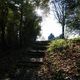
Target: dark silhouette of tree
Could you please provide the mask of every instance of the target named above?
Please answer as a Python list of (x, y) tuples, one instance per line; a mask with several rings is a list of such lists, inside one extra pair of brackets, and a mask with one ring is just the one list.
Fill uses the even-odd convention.
[[(37, 16), (34, 10), (35, 10), (35, 5), (34, 7), (33, 2), (21, 0), (17, 1), (19, 0), (2, 0), (4, 1), (0, 1), (0, 24), (1, 24), (0, 27), (1, 37), (0, 35), (1, 39), (1, 41), (3, 48), (5, 44), (8, 46), (16, 45), (17, 46), (21, 46), (25, 45), (26, 42), (29, 43), (28, 41), (32, 40), (36, 40), (36, 36), (38, 35), (40, 30), (40, 26), (39, 24), (41, 20), (41, 18)], [(34, 35), (31, 35), (32, 34)]]
[[(27, 52), (24, 51), (27, 50), (28, 46), (34, 41), (36, 40), (37, 35), (39, 35), (40, 29), (41, 28), (39, 24), (41, 21), (41, 17), (37, 16), (35, 12), (35, 7), (32, 3), (32, 1), (30, 4), (30, 0), (26, 1), (28, 0), (1, 0), (0, 3), (0, 79), (7, 77), (13, 78), (17, 74), (15, 74), (17, 69), (19, 69), (19, 66), (22, 71), (21, 65), (20, 67), (19, 65), (18, 67), (19, 61), (23, 61), (24, 57), (25, 57)], [(7, 76), (6, 75), (7, 73)]]
[(66, 17), (65, 16), (65, 0), (52, 0), (51, 2), (53, 6), (55, 15), (57, 20), (58, 20), (58, 21), (62, 26), (62, 38), (64, 38), (64, 33), (65, 21)]
[(1, 35), (1, 44), (3, 48), (4, 46), (2, 45), (5, 45), (5, 28), (7, 21), (7, 17), (8, 11), (7, 2), (4, 0), (3, 1), (1, 0), (0, 3), (0, 23)]
[(79, 7), (80, 9), (80, 4), (79, 0), (69, 0), (71, 1), (66, 1), (67, 7), (67, 12), (66, 13), (67, 19), (66, 23), (67, 27), (68, 27), (72, 30), (74, 31), (75, 30), (80, 30), (80, 25), (79, 27), (80, 23), (80, 17), (79, 13), (80, 15)]

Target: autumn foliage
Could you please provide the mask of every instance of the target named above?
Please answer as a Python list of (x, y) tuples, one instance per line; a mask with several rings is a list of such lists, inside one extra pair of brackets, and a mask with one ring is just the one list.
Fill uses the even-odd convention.
[(66, 80), (70, 79), (75, 80), (79, 80), (80, 78), (80, 38), (77, 38), (75, 39), (66, 40), (62, 39), (55, 40), (51, 42), (50, 43), (46, 57), (46, 64), (50, 66), (48, 68), (51, 70), (47, 73), (49, 74), (50, 73), (52, 77), (52, 79), (51, 80), (55, 79), (56, 80)]

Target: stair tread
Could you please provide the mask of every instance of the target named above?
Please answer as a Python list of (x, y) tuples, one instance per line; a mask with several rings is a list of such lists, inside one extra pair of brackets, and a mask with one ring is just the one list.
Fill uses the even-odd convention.
[(45, 52), (45, 50), (39, 50), (31, 49), (27, 51), (36, 52)]
[(31, 68), (39, 67), (39, 66), (43, 64), (43, 62), (29, 62), (25, 63), (21, 62), (18, 64), (16, 65), (20, 67), (21, 67), (25, 66)]
[(35, 67), (33, 68), (38, 67), (44, 63), (44, 58), (46, 51), (46, 49), (49, 47), (47, 46), (50, 41), (35, 41), (37, 42), (33, 42), (33, 43), (26, 53), (26, 54), (25, 58), (21, 61), (19, 61), (18, 66), (20, 65), (21, 66), (31, 67), (32, 68), (33, 67)]

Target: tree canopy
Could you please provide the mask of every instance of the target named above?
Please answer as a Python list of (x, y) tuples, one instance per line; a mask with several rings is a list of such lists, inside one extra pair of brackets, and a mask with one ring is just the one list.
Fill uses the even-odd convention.
[[(44, 9), (46, 5), (47, 4), (43, 4), (44, 0), (0, 0), (0, 79), (6, 79), (6, 77), (9, 77), (11, 80), (13, 76), (15, 76), (16, 71), (17, 73), (17, 69), (19, 69), (23, 71), (21, 72), (20, 72), (23, 76), (23, 73), (22, 72), (24, 72), (23, 68), (25, 66), (18, 66), (19, 62), (20, 61), (24, 61), (24, 58), (28, 56), (26, 56), (28, 48), (32, 42), (36, 40), (37, 35), (41, 34), (40, 33), (41, 28), (40, 23), (42, 19), (42, 18), (37, 15), (35, 11), (36, 7), (41, 7), (42, 5)], [(20, 76), (19, 80), (21, 78)], [(23, 62), (22, 64), (24, 64)]]
[(76, 30), (80, 30), (80, 25), (79, 27), (80, 21), (80, 14), (79, 16), (80, 13), (79, 8), (80, 8), (79, 4), (80, 4), (79, 0), (51, 0), (51, 4), (52, 3), (54, 9), (53, 9), (56, 17), (58, 21), (62, 26), (62, 35), (64, 38), (65, 27), (69, 27), (67, 28), (71, 30), (69, 31), (73, 30), (72, 31)]
[(70, 0), (72, 1), (68, 1), (66, 2), (67, 6), (67, 12), (66, 13), (67, 17), (67, 21), (66, 22), (67, 26), (74, 30), (75, 29), (79, 30), (78, 29), (80, 30), (80, 25), (79, 27), (80, 21), (80, 17), (79, 13), (80, 15), (79, 7), (80, 9), (80, 4), (79, 0)]
[[(39, 22), (40, 24), (41, 18), (42, 17), (37, 16), (35, 10), (35, 6), (37, 6), (33, 3), (35, 2), (31, 0), (26, 1), (28, 0), (1, 0), (0, 3), (0, 38), (1, 36), (0, 41), (2, 46), (4, 47), (4, 45), (11, 46), (16, 46), (14, 45), (18, 46), (19, 44), (21, 45), (25, 45), (23, 44), (28, 45), (26, 44), (30, 42), (27, 41), (31, 41), (36, 40), (37, 35), (39, 35), (40, 27)], [(36, 4), (37, 4), (36, 0), (35, 1)]]

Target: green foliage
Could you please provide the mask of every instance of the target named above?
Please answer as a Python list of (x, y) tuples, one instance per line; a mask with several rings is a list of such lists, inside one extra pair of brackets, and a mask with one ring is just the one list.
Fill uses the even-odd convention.
[(50, 43), (48, 51), (52, 52), (53, 51), (56, 49), (66, 48), (68, 45), (66, 40), (64, 39), (56, 39), (58, 40), (54, 40)]
[(80, 41), (80, 37), (72, 39), (72, 42), (79, 43)]
[[(54, 12), (56, 17), (58, 21), (62, 26), (62, 38), (64, 35), (64, 30), (67, 30), (63, 28), (65, 27), (65, 24), (66, 26), (68, 29), (69, 30), (70, 28), (71, 31), (80, 30), (80, 25), (79, 27), (80, 23), (80, 4), (79, 0), (51, 0), (54, 8)], [(77, 32), (74, 33), (79, 33), (80, 35), (80, 32), (77, 31)], [(68, 32), (72, 33), (69, 31), (68, 31)]]
[[(23, 63), (22, 67), (17, 65), (21, 62), (25, 62), (24, 61), (24, 57), (26, 57), (27, 51), (27, 49), (34, 40), (35, 42), (37, 35), (41, 34), (40, 33), (40, 29), (41, 29), (40, 23), (42, 19), (36, 14), (35, 10), (37, 6), (39, 7), (43, 6), (43, 4), (45, 5), (44, 3), (46, 2), (46, 4), (47, 6), (47, 2), (46, 1), (49, 1), (47, 0), (0, 0), (0, 80), (5, 79), (8, 77), (11, 79), (13, 77), (15, 78), (18, 71), (16, 70), (19, 69), (20, 74), (24, 74), (23, 75), (26, 73), (26, 69), (25, 69), (25, 73), (21, 73), (24, 72), (23, 68), (25, 63)], [(19, 75), (20, 78), (18, 80), (20, 79), (23, 80), (25, 79), (21, 79), (24, 77), (21, 78), (22, 75), (21, 76)], [(37, 5), (36, 6), (37, 2), (38, 1), (39, 1), (39, 4)]]
[(73, 30), (80, 30), (80, 25), (79, 27), (80, 23), (80, 13), (79, 8), (80, 10), (80, 4), (78, 0), (73, 1), (75, 0), (70, 0), (72, 1), (67, 1), (66, 4), (67, 9), (66, 12), (66, 19), (67, 17), (66, 23), (67, 27), (71, 28)]
[(67, 48), (71, 46), (71, 43), (76, 43), (80, 42), (80, 38), (76, 38), (68, 40), (64, 39), (58, 39), (51, 41), (48, 49), (49, 52), (60, 51), (58, 50), (62, 51)]
[(5, 43), (7, 47), (8, 46), (11, 46), (9, 47), (18, 46), (26, 46), (34, 40), (36, 40), (37, 35), (39, 35), (40, 29), (41, 28), (39, 24), (41, 21), (41, 17), (37, 16), (35, 12), (35, 8), (36, 4), (34, 7), (33, 2), (30, 2), (30, 0), (27, 1), (27, 0), (3, 0), (4, 1), (0, 1), (0, 25), (1, 23), (0, 28), (0, 37), (1, 41), (0, 41), (4, 48)]
[(48, 4), (49, 0), (30, 0), (30, 3), (31, 1), (34, 5), (38, 6), (43, 9), (46, 8), (48, 8)]

